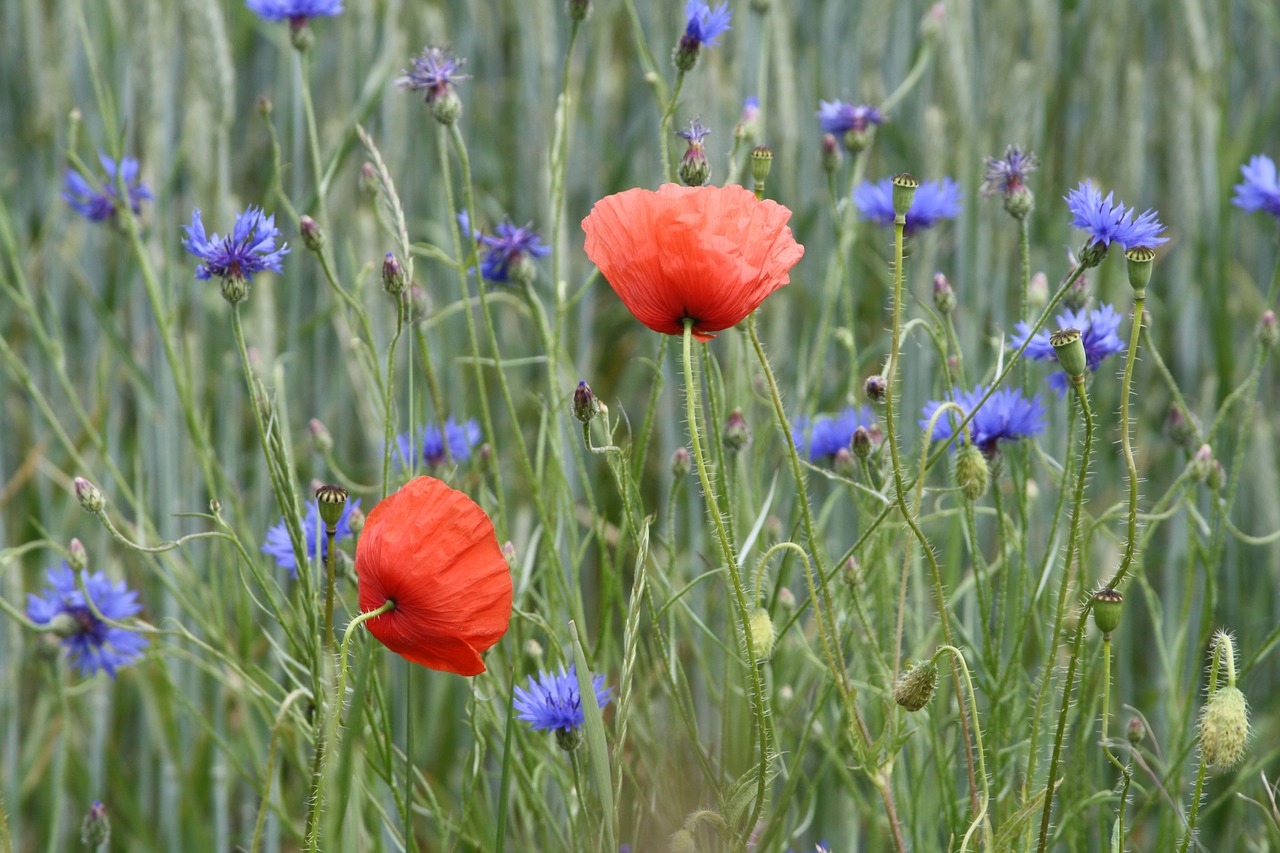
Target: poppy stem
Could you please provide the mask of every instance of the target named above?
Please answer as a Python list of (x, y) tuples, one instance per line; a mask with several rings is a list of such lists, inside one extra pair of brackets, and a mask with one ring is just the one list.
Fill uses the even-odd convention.
[(334, 542), (336, 535), (336, 525), (326, 525), (326, 550), (324, 559), (326, 568), (325, 615), (324, 628), (324, 646), (326, 653), (332, 654), (334, 645), (333, 622), (333, 607), (335, 584), (335, 571)]
[(770, 752), (768, 747), (767, 702), (762, 676), (749, 631), (750, 614), (740, 571), (724, 518), (721, 513), (708, 470), (699, 427), (697, 388), (693, 371), (693, 354), (692, 349), (694, 318), (685, 318), (683, 337), (683, 363), (686, 392), (686, 409), (693, 454), (700, 481), (716, 531), (718, 543), (732, 583), (739, 632), (747, 657), (755, 733), (758, 739), (759, 755), (756, 798), (750, 815), (745, 824), (749, 829), (755, 826), (763, 809), (769, 772)]

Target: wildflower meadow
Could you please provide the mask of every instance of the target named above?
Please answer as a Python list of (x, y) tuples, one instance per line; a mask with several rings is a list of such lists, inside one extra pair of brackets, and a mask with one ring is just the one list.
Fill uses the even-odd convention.
[(7, 0), (0, 9), (0, 714), (0, 851), (552, 851), (710, 853), (1280, 851), (1280, 331), (1279, 12), (1265, 0), (947, 0), (943, 2), (715, 0)]

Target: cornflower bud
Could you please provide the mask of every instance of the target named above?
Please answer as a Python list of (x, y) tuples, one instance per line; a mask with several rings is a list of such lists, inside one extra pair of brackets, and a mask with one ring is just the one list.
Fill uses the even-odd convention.
[(1136, 745), (1146, 738), (1146, 726), (1141, 717), (1133, 716), (1128, 721), (1126, 728), (1126, 737), (1131, 744)]
[(866, 396), (874, 403), (883, 403), (887, 395), (887, 382), (884, 376), (879, 374), (868, 377), (864, 386)]
[(517, 557), (517, 552), (513, 543), (509, 540), (502, 545), (501, 550), (506, 561), (510, 567), (515, 568)]
[(79, 572), (87, 567), (88, 563), (87, 552), (82, 542), (78, 538), (74, 538), (69, 541), (67, 562), (68, 566), (75, 572)]
[(679, 447), (674, 451), (671, 461), (671, 469), (673, 476), (678, 479), (688, 475), (691, 469), (691, 463), (689, 451), (684, 447)]
[(568, 14), (571, 20), (579, 22), (585, 20), (590, 11), (590, 0), (568, 0), (567, 7)]
[(329, 453), (333, 448), (333, 439), (325, 424), (318, 419), (313, 418), (309, 421), (308, 426), (312, 439), (314, 445), (317, 451), (323, 455)]
[(677, 168), (677, 175), (682, 183), (687, 186), (703, 186), (708, 182), (711, 172), (711, 167), (706, 157), (704, 145), (701, 140), (710, 134), (710, 130), (702, 126), (699, 119), (692, 120), (687, 130), (675, 131), (677, 135), (687, 140), (688, 147)]
[(348, 516), (348, 528), (353, 535), (360, 533), (366, 521), (366, 514), (358, 507), (353, 507)]
[(1049, 294), (1047, 276), (1042, 272), (1037, 272), (1032, 277), (1029, 283), (1027, 295), (1028, 309), (1033, 313), (1039, 313), (1047, 305)]
[(824, 172), (831, 174), (835, 173), (841, 166), (843, 155), (839, 142), (833, 133), (827, 133), (822, 137), (821, 148), (821, 166)]
[(313, 252), (319, 252), (326, 243), (326, 237), (323, 230), (315, 220), (308, 215), (303, 215), (300, 219), (300, 227), (301, 235), (304, 245)]
[(932, 661), (915, 662), (906, 670), (900, 674), (893, 691), (895, 702), (908, 711), (915, 712), (923, 708), (932, 698), (935, 693), (938, 680), (938, 669)]
[(735, 410), (728, 416), (723, 429), (722, 438), (725, 449), (731, 453), (736, 453), (748, 446), (751, 440), (751, 431), (740, 408)]
[(949, 314), (954, 310), (956, 303), (955, 293), (947, 277), (940, 271), (935, 273), (933, 280), (933, 297), (935, 308), (944, 316)]
[(833, 469), (838, 475), (847, 479), (851, 479), (856, 475), (857, 467), (851, 454), (849, 449), (840, 446), (833, 455), (832, 463)]
[(1273, 311), (1266, 310), (1260, 319), (1257, 330), (1258, 341), (1262, 347), (1269, 350), (1275, 347), (1280, 340), (1280, 330), (1277, 326), (1277, 320)]
[(1204, 481), (1210, 476), (1214, 461), (1211, 446), (1203, 443), (1193, 456), (1189, 466), (1189, 474), (1195, 481)]
[(1198, 430), (1194, 417), (1181, 408), (1177, 403), (1171, 405), (1164, 428), (1175, 445), (1192, 451)]
[(870, 456), (872, 449), (872, 442), (871, 435), (865, 426), (859, 425), (855, 430), (853, 434), (851, 444), (854, 455), (861, 459), (866, 459)]
[(95, 515), (103, 510), (105, 504), (105, 500), (101, 493), (95, 485), (83, 477), (76, 477), (73, 482), (75, 494), (79, 503), (84, 510)]
[(407, 276), (404, 270), (394, 253), (388, 252), (385, 256), (381, 274), (384, 290), (393, 297), (399, 297), (404, 291), (408, 283)]
[(600, 413), (600, 404), (587, 383), (581, 380), (574, 392), (572, 407), (574, 416), (583, 423), (589, 423)]
[(110, 821), (104, 805), (99, 801), (94, 801), (86, 814), (81, 826), (81, 843), (92, 849), (97, 849), (109, 844), (111, 835)]
[(779, 588), (777, 600), (780, 607), (789, 612), (794, 610), (797, 602), (794, 593), (786, 586)]

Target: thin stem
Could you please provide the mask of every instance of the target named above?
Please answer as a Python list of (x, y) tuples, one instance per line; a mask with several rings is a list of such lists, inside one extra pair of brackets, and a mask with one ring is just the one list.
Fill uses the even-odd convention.
[(1136, 550), (1138, 499), (1138, 475), (1131, 442), (1130, 399), (1132, 395), (1133, 368), (1136, 358), (1143, 321), (1143, 311), (1145, 300), (1145, 290), (1135, 291), (1134, 310), (1130, 339), (1121, 389), (1121, 407), (1120, 420), (1122, 447), (1126, 465), (1128, 488), (1128, 517), (1126, 543), (1120, 565), (1112, 579), (1107, 584), (1108, 589), (1115, 589), (1129, 572)]
[(677, 71), (676, 82), (670, 98), (661, 117), (659, 129), (660, 141), (660, 148), (662, 159), (662, 173), (664, 181), (674, 181), (676, 177), (671, 165), (671, 159), (669, 149), (668, 131), (675, 111), (683, 84), (685, 72)]
[(1124, 780), (1118, 814), (1119, 849), (1124, 850), (1124, 824), (1127, 801), (1127, 793), (1131, 780), (1132, 774), (1128, 766), (1120, 762), (1111, 749), (1108, 740), (1109, 707), (1111, 684), (1111, 636), (1109, 632), (1103, 636), (1103, 685), (1101, 731), (1101, 741), (1106, 757), (1120, 772)]
[[(1202, 796), (1207, 764), (1202, 753), (1198, 766), (1196, 780), (1190, 812), (1185, 832), (1180, 845), (1178, 853), (1186, 853), (1194, 834), (1198, 819), (1198, 811)], [(1220, 663), (1223, 659), (1233, 657), (1223, 655), (1221, 645), (1215, 645), (1209, 673), (1206, 704), (1211, 701), (1217, 689), (1218, 675)], [(1234, 676), (1234, 660), (1230, 664)]]

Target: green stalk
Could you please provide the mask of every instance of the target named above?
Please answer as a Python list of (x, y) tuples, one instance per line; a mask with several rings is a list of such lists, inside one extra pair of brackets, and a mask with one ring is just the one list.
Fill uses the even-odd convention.
[(1145, 290), (1138, 290), (1134, 296), (1134, 314), (1121, 391), (1121, 408), (1120, 421), (1122, 445), (1126, 466), (1128, 485), (1128, 517), (1126, 543), (1120, 565), (1112, 579), (1107, 584), (1107, 589), (1116, 589), (1129, 571), (1136, 551), (1138, 496), (1138, 475), (1131, 442), (1130, 404), (1133, 370), (1143, 323), (1143, 311), (1145, 300)]

